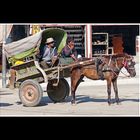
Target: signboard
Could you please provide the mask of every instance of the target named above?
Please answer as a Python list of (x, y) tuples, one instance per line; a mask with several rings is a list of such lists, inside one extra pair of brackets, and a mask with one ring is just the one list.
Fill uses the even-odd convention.
[(31, 27), (31, 31), (30, 32), (32, 35), (37, 33), (41, 31), (40, 26), (38, 25), (32, 25)]

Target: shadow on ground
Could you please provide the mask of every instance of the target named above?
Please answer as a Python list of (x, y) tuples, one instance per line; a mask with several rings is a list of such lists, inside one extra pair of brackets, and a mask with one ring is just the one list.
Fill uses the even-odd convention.
[[(49, 105), (47, 104), (53, 102), (48, 98), (50, 97), (42, 97), (42, 98), (39, 104), (36, 106), (34, 107), (39, 107)], [(18, 105), (22, 105), (22, 102), (21, 101), (17, 101), (16, 104)], [(23, 105), (23, 106), (27, 107), (24, 105)]]
[[(58, 102), (55, 102), (51, 100), (48, 96), (44, 96), (41, 100), (40, 104), (42, 105), (42, 106), (46, 104), (52, 103), (56, 104), (54, 103), (58, 103)], [(59, 103), (68, 102), (72, 101), (71, 100), (71, 97), (65, 97), (67, 98), (63, 100), (59, 102)]]
[[(77, 94), (76, 99), (77, 104), (87, 102), (107, 102), (107, 98), (105, 99), (99, 98), (101, 99), (97, 98), (92, 98), (89, 96), (82, 95), (78, 95)], [(132, 101), (133, 102), (140, 102), (140, 100), (138, 99), (133, 99), (129, 98), (131, 99), (122, 98), (121, 100), (120, 98), (120, 102)], [(111, 103), (115, 103), (115, 99), (113, 97), (111, 101), (113, 102)], [(70, 98), (66, 101), (69, 102), (71, 101), (71, 98)]]
[[(89, 96), (81, 95), (77, 95), (76, 98), (76, 102), (77, 104), (81, 103), (90, 102), (102, 102), (107, 103), (107, 98), (105, 99), (99, 98), (101, 99), (97, 98), (92, 98)], [(43, 98), (42, 96), (41, 102), (35, 107), (39, 107), (48, 105), (50, 103), (54, 103), (54, 104), (56, 103), (52, 101), (48, 96), (44, 96)], [(140, 102), (140, 100), (138, 99), (127, 99), (123, 98), (119, 100), (121, 101), (120, 102), (132, 101), (133, 102)], [(64, 100), (58, 103), (64, 103), (62, 102), (66, 103), (71, 102), (71, 96), (68, 97)], [(22, 103), (20, 101), (15, 103), (18, 105), (21, 105)], [(115, 103), (115, 99), (113, 97), (111, 101), (113, 103)]]
[(0, 107), (12, 106), (14, 104), (6, 103), (0, 103)]
[(140, 102), (140, 100), (138, 99), (120, 99), (121, 102), (129, 101), (136, 102)]
[(4, 92), (2, 93), (0, 93), (0, 95), (12, 95), (14, 93)]
[(6, 90), (1, 89), (0, 91), (0, 95), (12, 95), (13, 93), (13, 91), (9, 90), (6, 89)]

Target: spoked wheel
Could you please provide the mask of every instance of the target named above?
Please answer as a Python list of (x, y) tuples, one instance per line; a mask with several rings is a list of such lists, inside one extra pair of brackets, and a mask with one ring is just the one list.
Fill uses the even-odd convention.
[(47, 92), (50, 99), (54, 102), (60, 102), (64, 100), (65, 98), (69, 96), (70, 89), (69, 86), (68, 82), (64, 79), (62, 78), (63, 79), (59, 79), (59, 82), (57, 86), (52, 85), (55, 83), (56, 83), (57, 80), (56, 79), (52, 80), (49, 81), (47, 87)]
[(41, 87), (38, 82), (37, 82), (33, 80), (28, 80), (24, 81), (20, 86), (19, 91), (19, 97), (21, 101), (23, 104), (23, 105), (31, 107), (36, 106), (39, 104), (43, 95), (43, 91)]

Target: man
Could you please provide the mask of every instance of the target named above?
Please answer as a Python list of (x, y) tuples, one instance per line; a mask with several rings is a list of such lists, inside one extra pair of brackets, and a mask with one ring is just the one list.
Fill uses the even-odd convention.
[(74, 61), (77, 61), (77, 52), (74, 45), (74, 40), (72, 38), (68, 38), (66, 43), (68, 44), (63, 48), (62, 52), (62, 56), (65, 57), (69, 57), (73, 58)]
[[(74, 61), (78, 61), (77, 56), (78, 58), (77, 52), (74, 45), (74, 40), (72, 38), (68, 38), (66, 43), (67, 45), (63, 48), (62, 52), (62, 56), (65, 57), (71, 57)], [(81, 81), (82, 82), (84, 82), (83, 78)]]
[(55, 61), (57, 58), (57, 50), (54, 44), (54, 39), (51, 37), (47, 39), (45, 43), (47, 45), (44, 46), (42, 58), (41, 65), (44, 67), (42, 68), (47, 68), (53, 65), (53, 59)]

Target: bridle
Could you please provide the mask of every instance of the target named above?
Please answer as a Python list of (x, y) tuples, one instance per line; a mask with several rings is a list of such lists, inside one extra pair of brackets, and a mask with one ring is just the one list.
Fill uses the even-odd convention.
[[(127, 59), (124, 58), (122, 63), (125, 68), (129, 70), (134, 69), (136, 68), (132, 67), (132, 63), (136, 63), (133, 61), (133, 57), (129, 57), (131, 58), (125, 58)], [(132, 61), (133, 62), (128, 62), (128, 61)]]
[[(128, 70), (134, 70), (135, 68), (131, 66), (128, 65), (133, 65), (128, 63), (133, 63), (133, 58), (133, 57), (128, 58), (122, 57), (124, 58), (118, 58), (115, 59), (116, 67), (119, 71), (121, 69), (118, 67), (118, 63), (117, 63), (116, 59), (118, 60), (119, 59), (123, 59), (122, 63), (123, 67), (124, 67)], [(125, 77), (129, 77), (131, 76), (124, 73), (125, 72), (120, 71), (124, 76), (125, 74)], [(128, 61), (132, 61), (132, 62), (128, 62)], [(134, 63), (135, 63), (135, 62), (134, 61)], [(121, 75), (121, 77), (122, 77), (122, 76)]]

